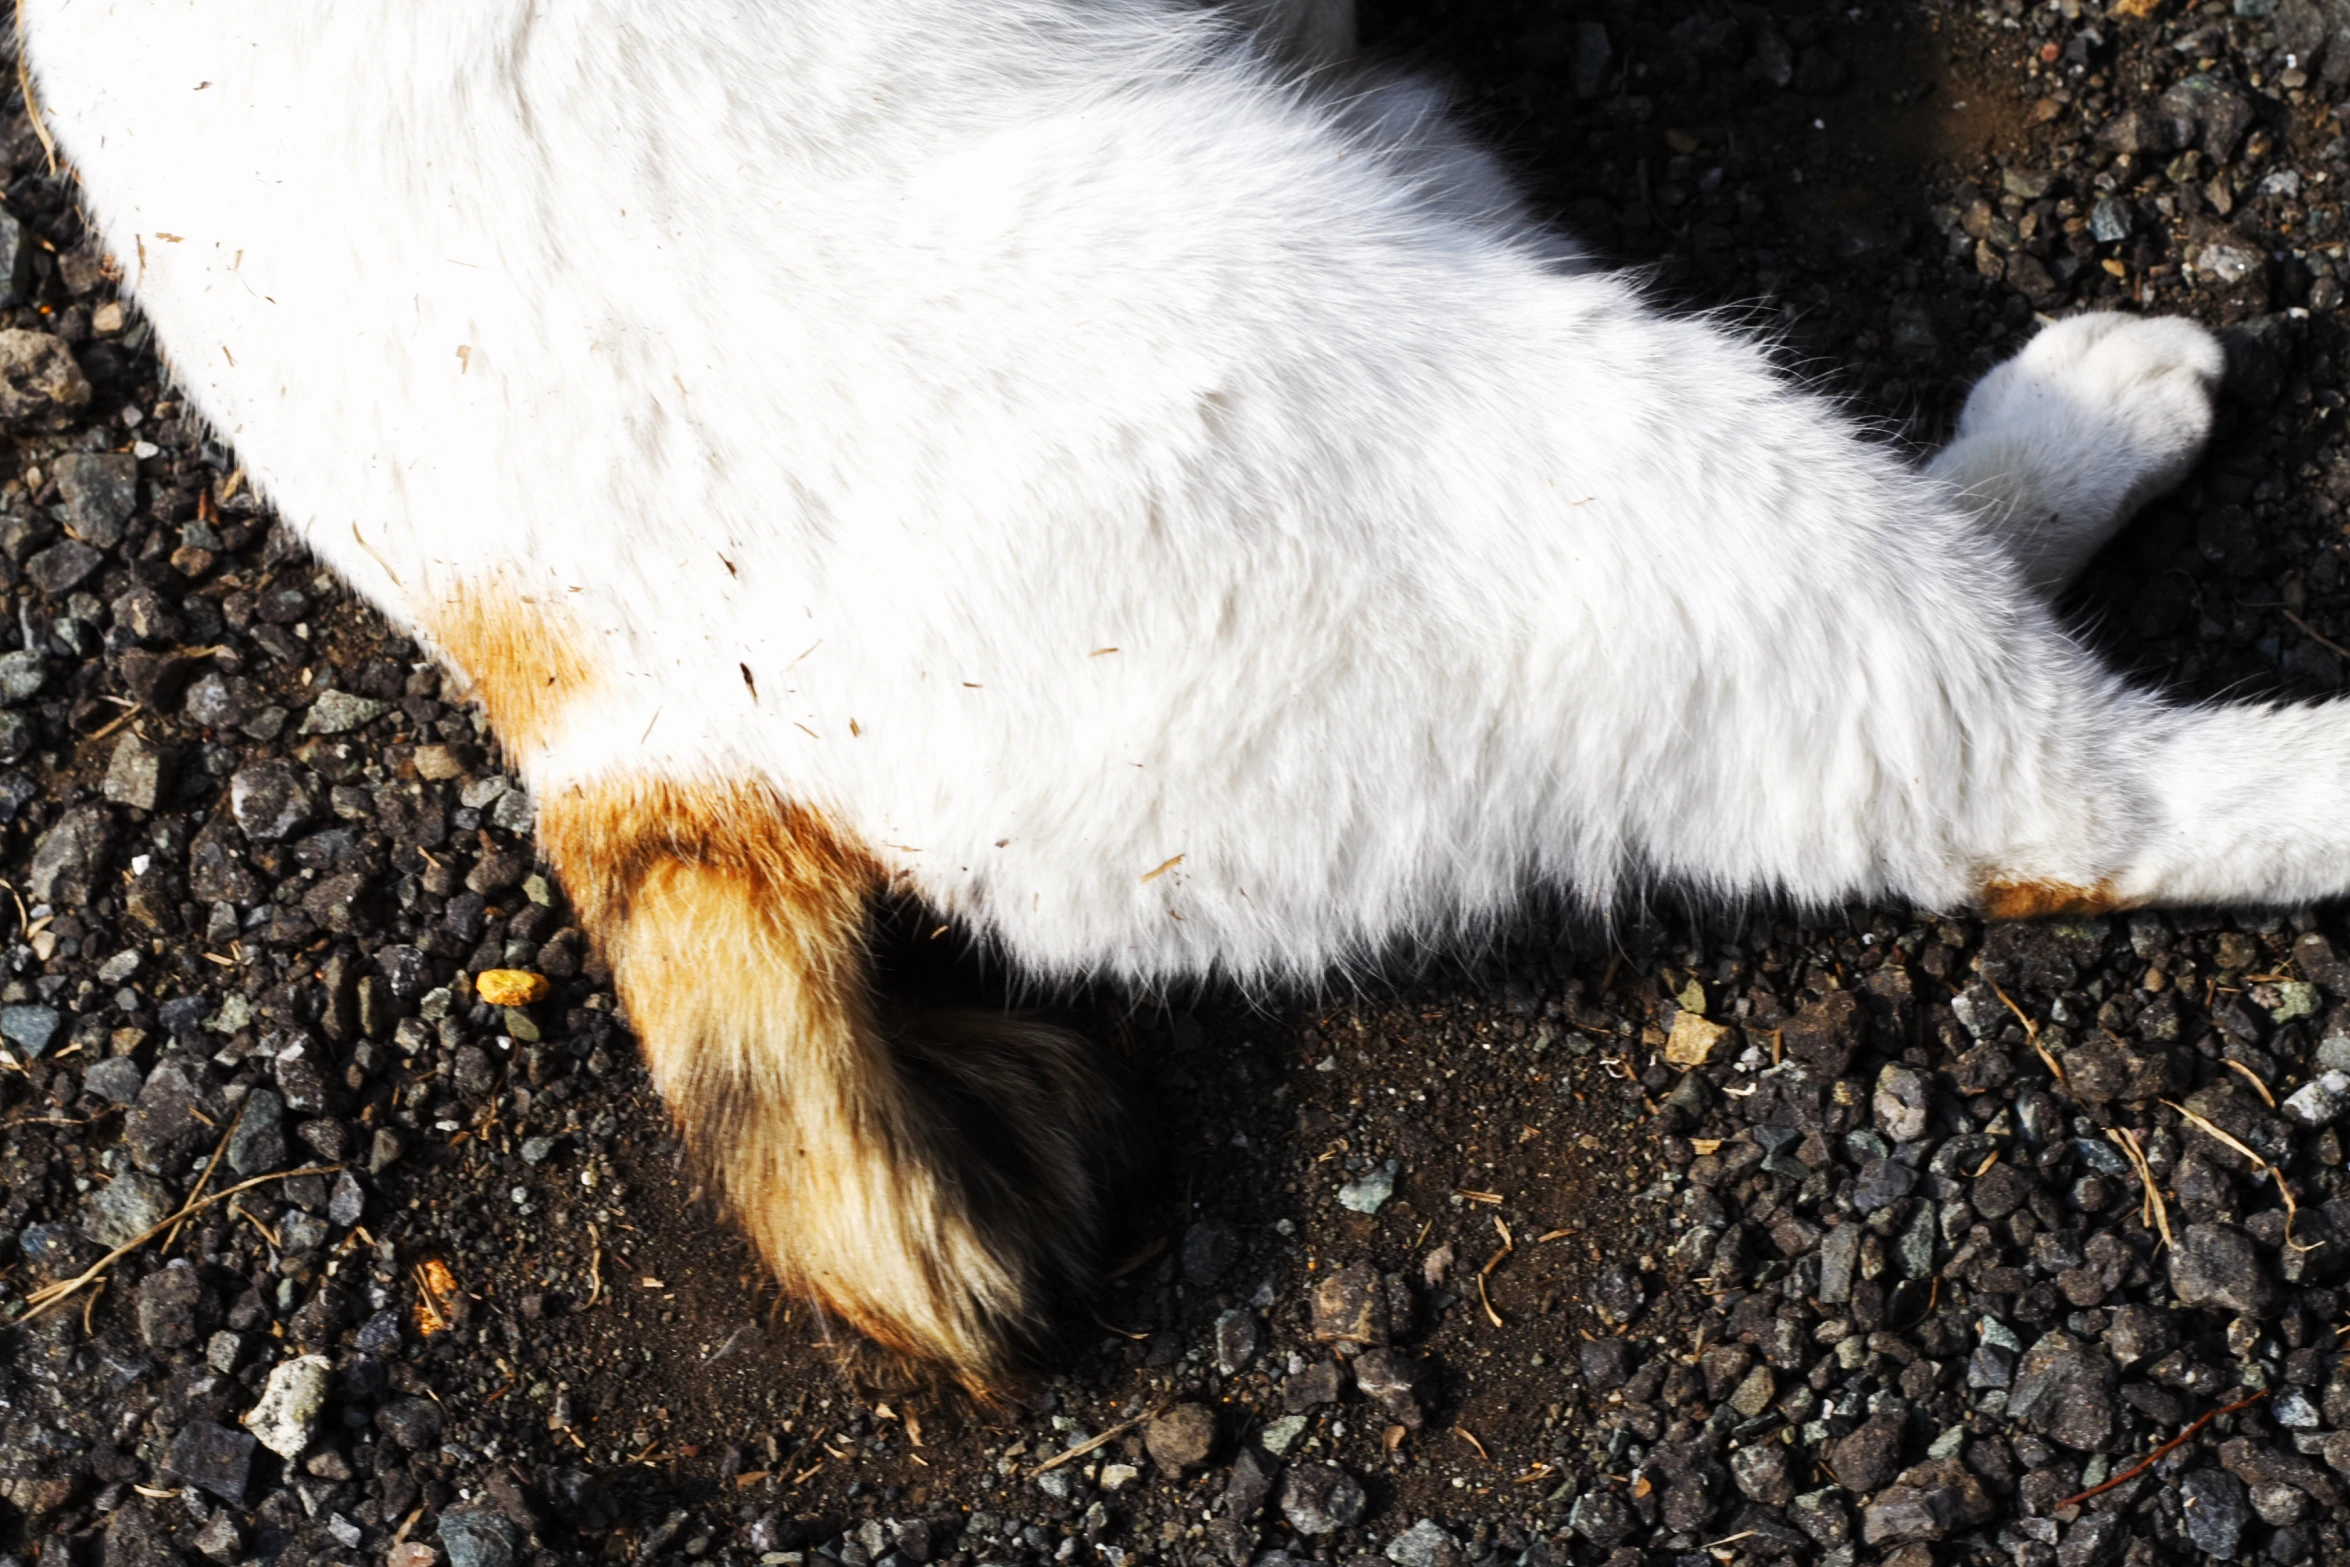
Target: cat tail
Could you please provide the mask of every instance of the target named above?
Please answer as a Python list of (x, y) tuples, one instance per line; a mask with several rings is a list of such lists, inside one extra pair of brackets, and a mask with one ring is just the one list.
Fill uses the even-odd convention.
[(1099, 1203), (1096, 1156), (1107, 1144), (1115, 1098), (1082, 1040), (1061, 1030), (996, 1015), (889, 1012), (871, 993), (868, 935), (884, 872), (849, 835), (763, 785), (635, 779), (561, 789), (541, 804), (540, 841), (613, 970), (620, 996), (705, 1182), (786, 1283), (888, 1350), (938, 1365), (982, 1398), (1009, 1393), (1062, 1307), (1083, 1295), (1092, 1275)]

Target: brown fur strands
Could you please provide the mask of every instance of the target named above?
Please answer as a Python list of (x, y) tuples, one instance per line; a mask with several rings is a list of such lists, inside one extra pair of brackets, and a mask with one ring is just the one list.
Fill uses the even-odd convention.
[(786, 1282), (889, 1350), (940, 1365), (981, 1396), (1006, 1392), (1052, 1317), (1089, 1279), (1097, 1202), (1093, 1165), (1112, 1100), (1083, 1041), (1062, 1031), (998, 1016), (890, 1013), (869, 993), (868, 918), (885, 879), (879, 865), (819, 816), (757, 784), (630, 780), (573, 790), (543, 804), (541, 841), (606, 953), (657, 1080), (711, 1186)]
[(1982, 913), (1995, 920), (2016, 920), (2066, 916), (2092, 916), (2111, 912), (2122, 906), (2122, 901), (2107, 884), (2087, 886), (2045, 881), (1993, 881), (1986, 883), (1981, 894)]

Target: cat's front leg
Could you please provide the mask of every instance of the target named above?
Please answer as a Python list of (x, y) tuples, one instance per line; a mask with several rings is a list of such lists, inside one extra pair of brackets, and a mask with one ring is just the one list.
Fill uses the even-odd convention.
[(2225, 364), (2221, 349), (2209, 331), (2189, 320), (2100, 313), (2063, 319), (2044, 328), (2023, 351), (1996, 367), (1971, 391), (1952, 442), (1930, 463), (1928, 472), (1953, 486), (2006, 547), (2031, 583), (2045, 592), (2059, 591), (2144, 503), (2181, 482), (2201, 454), (2212, 424), (2212, 395)]

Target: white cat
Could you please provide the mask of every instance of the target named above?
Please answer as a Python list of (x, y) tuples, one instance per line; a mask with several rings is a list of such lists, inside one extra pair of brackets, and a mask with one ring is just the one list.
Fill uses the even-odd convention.
[(1086, 1277), (1097, 1092), (1077, 1041), (1014, 1023), (901, 1016), (867, 991), (864, 934), (876, 898), (909, 894), (1042, 978), (1291, 980), (1497, 920), (1533, 886), (1602, 904), (1643, 883), (1820, 905), (1863, 896), (2008, 915), (2167, 902), (2301, 902), (2350, 882), (2350, 722), (2340, 706), (2187, 708), (2121, 684), (2052, 620), (2046, 595), (2200, 451), (2221, 355), (2195, 325), (2094, 315), (2053, 325), (1976, 389), (1954, 445), (1916, 473), (1717, 325), (1671, 317), (1531, 223), (1424, 87), (1352, 70), (1347, 6), (1252, 0), (1244, 17), (1159, 0), (785, 0), (721, 7), (634, 0), (24, 0), (37, 103), (181, 386), (312, 550), (467, 674), (540, 803), (541, 844), (606, 952), (662, 1087), (740, 1217), (784, 1276), (878, 1339), (997, 1388), (1035, 1326)]

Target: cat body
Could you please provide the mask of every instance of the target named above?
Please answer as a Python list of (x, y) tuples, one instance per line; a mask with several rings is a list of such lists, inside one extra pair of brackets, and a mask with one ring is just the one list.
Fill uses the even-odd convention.
[[(2338, 709), (2184, 709), (2125, 687), (2061, 632), (2046, 593), (2201, 448), (2218, 355), (2197, 327), (2099, 316), (2060, 324), (1979, 387), (1955, 444), (1921, 473), (1775, 374), (1761, 347), (1703, 321), (1671, 318), (1518, 213), (1501, 177), (1416, 85), (1346, 68), (1342, 9), (1258, 4), (1258, 26), (1157, 0), (800, 0), (722, 9), (621, 0), (470, 0), (464, 4), (25, 0), (23, 26), (40, 109), (179, 384), (309, 548), (470, 678), (541, 807), (541, 842), (605, 950), (663, 1088), (776, 1266), (870, 1334), (995, 1387), (1048, 1300), (1083, 1276), (1098, 1095), (1076, 1042), (1021, 1023), (900, 1017), (865, 986), (863, 929), (875, 899), (913, 896), (1040, 979), (1292, 981), (1494, 922), (1538, 886), (1599, 905), (1650, 883), (1812, 904), (1865, 896), (2024, 913), (2161, 901), (2302, 901), (2344, 885), (2341, 800), (2350, 738)], [(979, 1121), (1014, 1127), (1009, 1148), (973, 1144)]]

